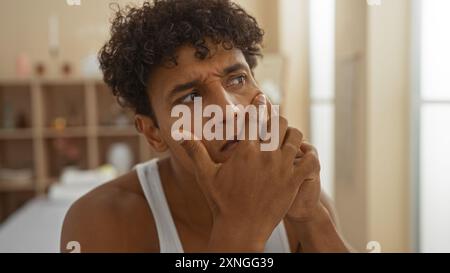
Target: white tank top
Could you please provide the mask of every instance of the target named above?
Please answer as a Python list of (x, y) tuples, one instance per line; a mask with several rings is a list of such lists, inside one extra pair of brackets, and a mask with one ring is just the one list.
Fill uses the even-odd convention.
[[(164, 191), (162, 186), (157, 163), (159, 159), (154, 159), (144, 163), (138, 164), (135, 168), (137, 172), (140, 183), (146, 198), (152, 211), (159, 239), (160, 253), (180, 253), (184, 252), (176, 227), (174, 223)], [(269, 253), (290, 253), (290, 248), (286, 231), (282, 220), (275, 229), (266, 243), (264, 252)]]

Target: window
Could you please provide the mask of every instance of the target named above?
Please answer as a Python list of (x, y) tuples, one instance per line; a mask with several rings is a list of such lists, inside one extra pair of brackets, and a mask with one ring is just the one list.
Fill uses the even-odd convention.
[(418, 79), (414, 81), (415, 92), (413, 128), (415, 125), (416, 131), (412, 133), (413, 141), (419, 148), (413, 146), (416, 157), (416, 166), (417, 170), (415, 174), (418, 206), (416, 212), (418, 217), (416, 223), (418, 231), (416, 235), (418, 236), (417, 247), (421, 252), (450, 252), (450, 116), (450, 33), (448, 29), (450, 25), (450, 0), (416, 0), (414, 12), (417, 17), (415, 38), (413, 43), (414, 64), (414, 74)]
[(309, 3), (310, 15), (309, 30), (310, 40), (309, 44), (310, 52), (310, 87), (311, 109), (311, 141), (318, 149), (322, 167), (321, 176), (322, 187), (329, 196), (333, 197), (334, 193), (334, 143), (335, 135), (334, 128), (335, 108), (334, 104), (335, 90), (335, 11), (335, 0), (311, 0)]

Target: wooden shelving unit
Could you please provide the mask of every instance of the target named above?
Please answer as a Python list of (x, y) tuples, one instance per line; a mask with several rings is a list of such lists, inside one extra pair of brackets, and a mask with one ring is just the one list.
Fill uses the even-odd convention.
[[(12, 181), (0, 181), (0, 194), (28, 191), (37, 194), (44, 194), (52, 183), (57, 181), (62, 169), (68, 165), (74, 165), (84, 169), (91, 169), (105, 164), (108, 150), (111, 145), (118, 142), (127, 143), (134, 155), (134, 163), (145, 161), (155, 156), (151, 151), (143, 137), (138, 134), (133, 125), (132, 114), (121, 109), (107, 87), (98, 79), (0, 79), (0, 168), (17, 169), (31, 169), (33, 176), (26, 184), (22, 181), (16, 184)], [(72, 155), (69, 160), (61, 151), (66, 147), (70, 147)]]

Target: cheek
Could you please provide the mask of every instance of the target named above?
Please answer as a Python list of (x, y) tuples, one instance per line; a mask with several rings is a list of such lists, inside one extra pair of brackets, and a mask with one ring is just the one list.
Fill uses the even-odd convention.
[[(192, 167), (192, 163), (190, 157), (186, 153), (181, 145), (176, 141), (174, 139), (171, 134), (172, 125), (176, 119), (172, 119), (174, 120), (170, 123), (166, 123), (170, 126), (166, 126), (161, 129), (161, 135), (165, 140), (171, 154), (176, 160), (185, 167)], [(218, 151), (220, 147), (220, 141), (214, 140), (209, 141), (202, 139), (201, 141), (208, 153), (211, 158), (214, 162), (222, 162), (221, 156)]]

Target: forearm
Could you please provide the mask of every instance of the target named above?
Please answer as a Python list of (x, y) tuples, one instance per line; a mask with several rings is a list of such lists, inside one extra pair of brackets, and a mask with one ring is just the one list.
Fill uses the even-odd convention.
[(343, 253), (350, 252), (350, 250), (346, 245), (343, 239), (337, 230), (335, 225), (328, 212), (324, 206), (321, 204), (313, 218), (307, 221), (301, 221), (289, 220), (295, 230), (297, 237), (300, 242), (302, 252), (311, 253), (316, 253), (320, 252), (329, 253)]

